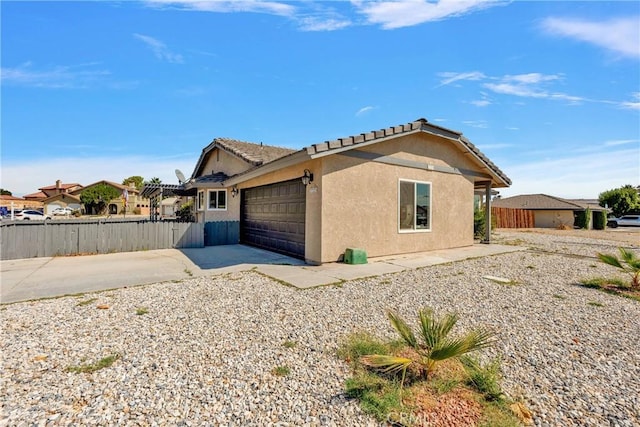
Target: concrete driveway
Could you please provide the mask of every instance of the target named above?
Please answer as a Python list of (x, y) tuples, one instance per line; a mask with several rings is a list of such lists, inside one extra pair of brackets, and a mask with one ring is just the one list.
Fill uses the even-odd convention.
[(278, 280), (302, 289), (342, 282), (348, 280), (391, 273), (421, 267), (465, 259), (521, 250), (524, 247), (476, 244), (468, 247), (382, 258), (370, 259), (368, 264), (358, 265), (349, 265), (341, 263), (330, 263), (319, 266), (306, 265), (303, 261), (268, 251), (242, 245), (233, 245), (186, 249), (171, 249), (83, 256), (37, 258), (0, 261), (0, 303), (6, 303), (89, 292), (204, 276), (209, 276), (253, 269)]

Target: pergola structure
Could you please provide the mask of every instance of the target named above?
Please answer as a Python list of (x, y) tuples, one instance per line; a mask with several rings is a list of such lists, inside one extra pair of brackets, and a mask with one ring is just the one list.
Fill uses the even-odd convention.
[(161, 202), (164, 198), (177, 196), (178, 197), (192, 197), (196, 195), (197, 189), (194, 188), (186, 190), (182, 184), (154, 184), (146, 183), (143, 187), (140, 194), (142, 197), (150, 199), (150, 221), (157, 221), (161, 220), (159, 211)]

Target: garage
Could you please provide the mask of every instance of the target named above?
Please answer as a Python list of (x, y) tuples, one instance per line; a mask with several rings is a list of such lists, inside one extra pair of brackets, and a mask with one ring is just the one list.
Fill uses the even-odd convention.
[(300, 179), (288, 181), (245, 189), (241, 191), (240, 242), (303, 259), (305, 255), (305, 216), (306, 194), (305, 188)]

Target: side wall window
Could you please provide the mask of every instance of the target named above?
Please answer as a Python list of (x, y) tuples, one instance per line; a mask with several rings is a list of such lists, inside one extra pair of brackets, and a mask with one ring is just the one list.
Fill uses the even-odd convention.
[(198, 191), (197, 196), (197, 205), (196, 207), (198, 211), (200, 211), (204, 210), (204, 191)]
[(226, 203), (226, 196), (227, 190), (209, 190), (208, 195), (208, 210), (227, 210)]
[(431, 231), (431, 183), (405, 180), (399, 180), (399, 193), (398, 197), (399, 203), (399, 214), (398, 219), (400, 232), (423, 231)]

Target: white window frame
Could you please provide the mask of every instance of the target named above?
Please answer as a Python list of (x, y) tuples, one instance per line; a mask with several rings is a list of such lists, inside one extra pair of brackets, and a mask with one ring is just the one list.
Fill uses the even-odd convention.
[[(407, 179), (398, 179), (397, 196), (397, 225), (399, 233), (427, 233), (432, 231), (433, 211), (433, 186), (431, 181), (422, 181)], [(414, 184), (414, 201), (413, 224), (413, 229), (401, 229), (401, 207), (400, 203), (401, 191), (401, 183), (410, 183)], [(429, 187), (428, 222), (428, 228), (417, 228), (416, 220), (417, 218), (417, 208), (416, 210), (417, 202), (417, 184), (427, 185)]]
[[(226, 189), (207, 189), (207, 196), (206, 205), (208, 211), (226, 211), (228, 204), (228, 197)], [(218, 193), (225, 193), (225, 204), (223, 208), (217, 207), (218, 199)], [(211, 207), (211, 194), (215, 194), (216, 207)]]
[(196, 203), (196, 210), (199, 211), (203, 211), (204, 209), (204, 195), (205, 191), (204, 190), (200, 190), (197, 192)]

